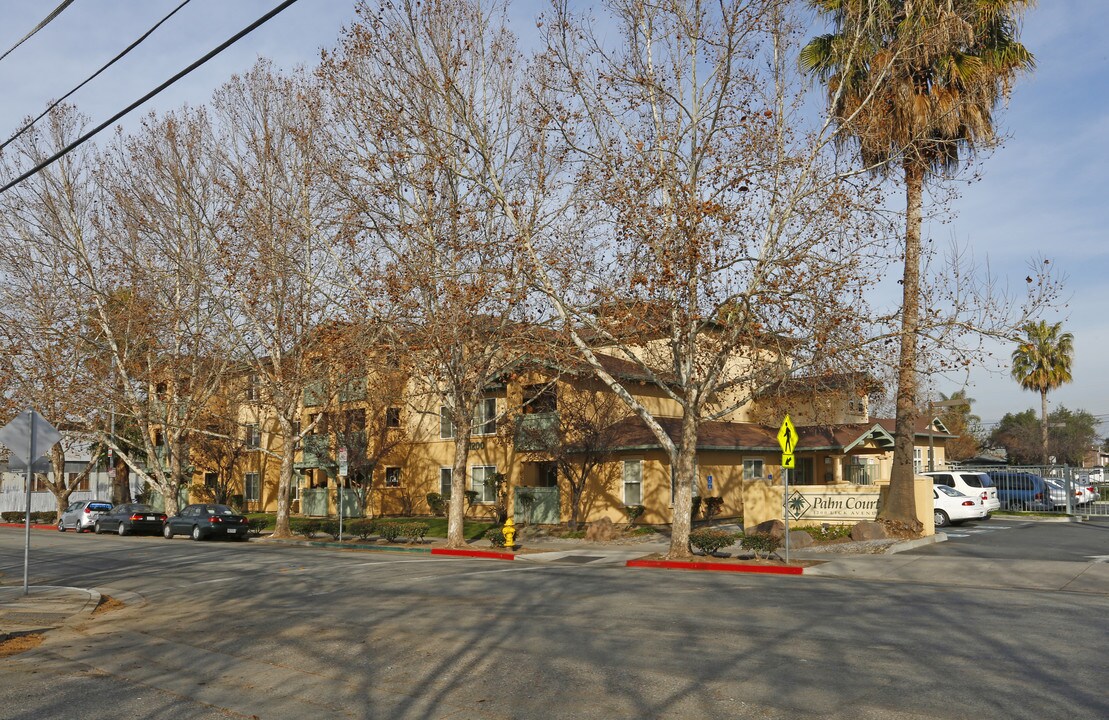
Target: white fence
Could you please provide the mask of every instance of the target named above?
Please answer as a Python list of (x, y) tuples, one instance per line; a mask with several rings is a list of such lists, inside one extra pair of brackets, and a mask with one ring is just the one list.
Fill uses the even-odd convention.
[[(9, 473), (0, 473), (0, 512), (26, 511), (26, 497), (25, 476), (20, 473)], [(88, 491), (75, 491), (70, 497), (71, 502), (81, 500), (104, 499), (111, 500), (111, 480), (105, 472), (90, 473)], [(31, 512), (51, 512), (57, 509), (56, 497), (49, 491), (31, 492)], [(136, 495), (141, 488), (135, 487), (135, 478), (132, 474), (132, 498)]]

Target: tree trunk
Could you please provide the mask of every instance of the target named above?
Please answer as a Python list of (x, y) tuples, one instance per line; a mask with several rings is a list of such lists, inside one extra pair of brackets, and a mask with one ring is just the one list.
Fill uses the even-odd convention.
[(57, 443), (50, 449), (50, 456), (52, 469), (55, 480), (53, 485), (48, 485), (55, 497), (56, 502), (57, 516), (60, 520), (62, 514), (68, 506), (73, 489), (67, 480), (65, 472), (65, 454), (61, 443)]
[(455, 453), (452, 471), (451, 488), (451, 494), (448, 517), (447, 548), (462, 548), (466, 546), (464, 530), (464, 521), (466, 478), (466, 465), (470, 446), (471, 434), (469, 430), (470, 422), (455, 422)]
[(131, 502), (131, 498), (129, 476), (129, 468), (126, 463), (119, 459), (113, 458), (114, 462), (114, 476), (112, 480), (112, 493), (111, 502), (115, 505), (123, 504)]
[(692, 522), (692, 488), (696, 478), (696, 463), (697, 425), (695, 414), (687, 408), (682, 420), (682, 428), (681, 441), (677, 448), (677, 456), (673, 460), (675, 486), (674, 491), (671, 544), (667, 555), (668, 559), (684, 559), (692, 556), (689, 541)]
[(915, 426), (918, 418), (917, 396), (917, 365), (920, 289), (920, 269), (923, 185), (924, 169), (910, 158), (904, 161), (907, 204), (903, 285), (902, 326), (900, 336), (900, 353), (897, 376), (898, 380), (896, 400), (895, 442), (888, 497), (881, 514), (884, 519), (901, 522), (916, 527), (919, 523), (915, 502), (914, 477)]
[(1041, 390), (1041, 428), (1042, 450), (1042, 464), (1046, 467), (1049, 463), (1049, 436), (1047, 390)]
[(275, 525), (275, 529), (272, 536), (276, 538), (287, 538), (292, 537), (290, 525), (290, 498), (296, 447), (296, 439), (292, 437), (293, 423), (282, 417), (279, 421), (284, 439), (282, 446), (281, 461), (277, 494), (277, 507)]

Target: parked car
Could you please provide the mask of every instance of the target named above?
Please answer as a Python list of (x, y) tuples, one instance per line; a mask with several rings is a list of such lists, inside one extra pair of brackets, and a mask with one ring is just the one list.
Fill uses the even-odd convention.
[[(1048, 487), (1050, 499), (1055, 509), (1067, 507), (1067, 493), (1064, 481), (1056, 478), (1049, 478), (1043, 478)], [(1075, 506), (1079, 505), (1083, 493), (1076, 486), (1072, 491)]]
[(57, 528), (60, 533), (70, 528), (79, 533), (93, 529), (96, 520), (104, 514), (113, 509), (112, 503), (98, 500), (73, 501), (62, 514), (58, 521)]
[(1000, 502), (997, 491), (989, 475), (983, 472), (959, 471), (947, 471), (943, 472), (928, 472), (923, 474), (932, 477), (934, 485), (944, 485), (969, 496), (976, 496), (980, 497), (987, 512), (987, 518), (995, 511), (1000, 509)]
[(1002, 508), (1012, 510), (1051, 511), (1054, 507), (1048, 485), (1041, 476), (1029, 472), (1001, 470), (987, 473), (996, 487)]
[(192, 539), (197, 541), (213, 537), (221, 537), (246, 541), (248, 537), (248, 519), (224, 505), (203, 503), (186, 506), (178, 515), (166, 519), (163, 528), (163, 536), (167, 539), (171, 539), (178, 534), (189, 535)]
[(166, 519), (166, 515), (157, 511), (145, 504), (121, 504), (113, 508), (95, 521), (94, 529), (97, 534), (115, 531), (121, 536), (132, 534), (157, 534), (161, 529)]
[(934, 521), (935, 527), (940, 528), (953, 524), (957, 524), (966, 520), (985, 518), (988, 514), (981, 498), (977, 496), (969, 496), (944, 485), (933, 484), (934, 506)]

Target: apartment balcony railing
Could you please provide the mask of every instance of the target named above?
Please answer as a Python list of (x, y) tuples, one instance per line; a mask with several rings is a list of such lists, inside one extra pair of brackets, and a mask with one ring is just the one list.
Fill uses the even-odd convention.
[(540, 452), (547, 451), (557, 446), (559, 439), (559, 414), (551, 412), (523, 415), (517, 418), (514, 439), (516, 451), (533, 452)]

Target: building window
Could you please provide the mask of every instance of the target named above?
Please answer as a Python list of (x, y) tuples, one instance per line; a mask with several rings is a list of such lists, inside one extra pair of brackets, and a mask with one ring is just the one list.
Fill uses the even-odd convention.
[(400, 407), (387, 407), (385, 414), (385, 425), (389, 428), (400, 428)]
[(301, 490), (306, 484), (304, 475), (301, 473), (295, 472), (293, 473), (290, 499), (293, 501), (299, 501), (301, 497)]
[(554, 384), (547, 384), (526, 386), (523, 390), (523, 414), (552, 413), (557, 412), (557, 393)]
[(246, 391), (246, 401), (255, 402), (259, 400), (259, 392), (260, 376), (257, 374), (250, 374), (248, 380)]
[(245, 473), (244, 479), (246, 500), (253, 502), (259, 501), (261, 496), (261, 485), (259, 472)]
[(642, 505), (642, 460), (629, 460), (624, 462), (623, 467), (623, 501), (625, 506)]
[(815, 483), (814, 472), (814, 460), (810, 457), (805, 458), (796, 458), (796, 467), (790, 472), (790, 485), (811, 485)]
[(764, 467), (764, 463), (763, 459), (744, 459), (743, 464), (743, 480), (753, 480), (765, 478)]
[(451, 439), (455, 437), (455, 427), (450, 415), (450, 409), (446, 406), (441, 406), (440, 411), (440, 437), (443, 439)]
[(913, 461), (914, 465), (914, 472), (918, 474), (924, 471), (923, 454), (923, 449), (915, 446), (914, 451), (914, 457)]
[(401, 487), (401, 467), (385, 467), (385, 487)]
[(213, 490), (217, 489), (218, 483), (218, 473), (212, 472), (205, 472), (203, 480), (205, 488), (209, 490)]
[(453, 475), (453, 469), (444, 467), (440, 469), (440, 494), (445, 500), (449, 500), (451, 496), (452, 481)]
[(261, 432), (259, 424), (248, 424), (244, 426), (245, 436), (245, 444), (248, 449), (257, 449), (261, 447)]
[(496, 433), (496, 402), (495, 398), (487, 398), (480, 401), (475, 409), (474, 424), (474, 435), (492, 435)]
[(496, 466), (474, 466), (471, 470), (471, 489), (478, 493), (476, 502), (481, 503), (492, 503), (496, 501), (496, 489), (494, 481), (494, 476), (496, 472)]

